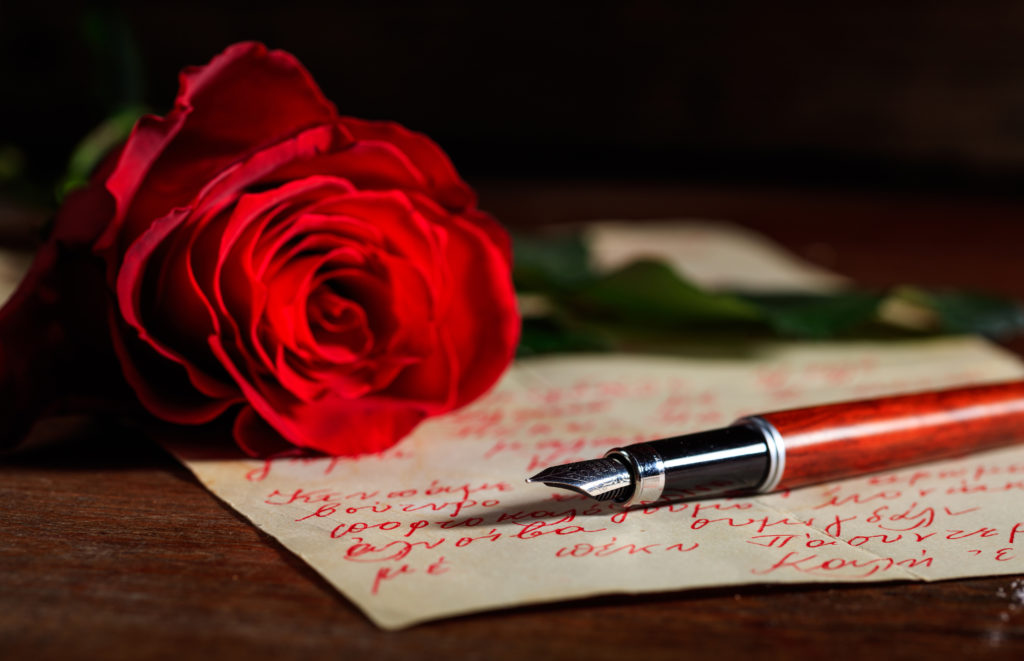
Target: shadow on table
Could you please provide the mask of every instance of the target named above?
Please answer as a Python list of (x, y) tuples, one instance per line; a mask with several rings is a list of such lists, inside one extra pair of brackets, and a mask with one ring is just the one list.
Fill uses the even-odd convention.
[(116, 417), (69, 416), (45, 419), (39, 422), (21, 443), (0, 453), (0, 465), (54, 469), (56, 470), (166, 468), (175, 464), (168, 454), (139, 427)]

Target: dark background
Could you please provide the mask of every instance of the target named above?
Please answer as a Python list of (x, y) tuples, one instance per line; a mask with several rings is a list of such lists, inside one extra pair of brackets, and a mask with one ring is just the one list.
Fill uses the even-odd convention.
[[(636, 2), (297, 2), (209, 4), (203, 2), (74, 4), (3, 1), (0, 5), (1, 148), (17, 155), (24, 176), (39, 183), (57, 177), (73, 144), (120, 101), (141, 100), (158, 113), (171, 106), (180, 67), (205, 62), (231, 42), (252, 38), (297, 54), (344, 114), (393, 119), (439, 140), (469, 181), (486, 177), (631, 179), (982, 192), (1016, 196), (1024, 179), (1024, 2), (862, 1), (856, 3), (644, 0)], [(126, 33), (139, 59), (123, 58)]]

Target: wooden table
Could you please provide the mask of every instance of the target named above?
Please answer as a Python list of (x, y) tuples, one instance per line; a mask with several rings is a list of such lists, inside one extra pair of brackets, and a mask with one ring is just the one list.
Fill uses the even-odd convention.
[[(1012, 576), (923, 584), (896, 583), (861, 586), (756, 586), (625, 597), (617, 596), (486, 613), (426, 624), (398, 633), (381, 632), (303, 563), (204, 490), (187, 471), (140, 433), (112, 422), (88, 421), (47, 428), (48, 444), (32, 444), (0, 461), (0, 658), (300, 658), (391, 659), (428, 658), (512, 659), (805, 658), (1024, 658), (1024, 585)], [(501, 182), (480, 182), (482, 204), (508, 223), (524, 226), (598, 218), (704, 217), (735, 220), (767, 234), (804, 257), (872, 286), (905, 283), (973, 287), (1024, 299), (1024, 199), (854, 193), (760, 188), (578, 182)], [(1009, 345), (1022, 353), (1024, 341)]]

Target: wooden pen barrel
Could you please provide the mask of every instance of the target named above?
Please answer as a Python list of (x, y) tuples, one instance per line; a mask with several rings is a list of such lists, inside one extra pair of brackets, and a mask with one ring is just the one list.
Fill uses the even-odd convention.
[(774, 426), (782, 438), (785, 449), (785, 466), (777, 489), (784, 489), (935, 460), (954, 457), (1024, 441), (1024, 381), (897, 396), (776, 412), (759, 416)]

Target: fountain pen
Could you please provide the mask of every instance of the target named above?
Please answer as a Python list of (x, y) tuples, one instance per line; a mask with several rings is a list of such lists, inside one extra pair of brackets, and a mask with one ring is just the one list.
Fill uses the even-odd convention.
[(610, 500), (627, 508), (657, 501), (782, 490), (968, 454), (1024, 441), (1024, 380), (799, 408), (741, 418), (728, 427), (635, 444), (609, 450), (604, 457), (549, 467), (526, 480), (571, 490), (599, 500)]

